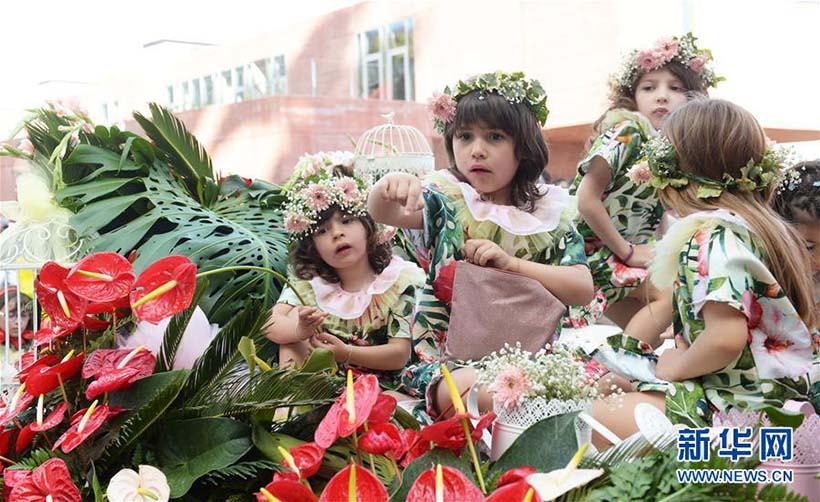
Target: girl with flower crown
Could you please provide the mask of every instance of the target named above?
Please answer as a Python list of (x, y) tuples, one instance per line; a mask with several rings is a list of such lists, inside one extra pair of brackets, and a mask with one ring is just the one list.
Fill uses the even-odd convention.
[[(368, 200), (370, 212), (377, 221), (409, 230), (418, 250), (419, 260), (428, 273), (426, 283), (417, 301), (413, 329), (415, 362), (404, 372), (403, 381), (418, 397), (426, 397), (427, 411), (434, 416), (447, 410), (450, 402), (445, 386), (437, 385), (449, 325), (455, 268), (458, 261), (466, 260), (474, 264), (518, 273), (536, 280), (566, 305), (583, 305), (591, 299), (592, 282), (583, 252), (582, 241), (573, 224), (575, 213), (574, 200), (565, 189), (539, 182), (548, 160), (548, 151), (541, 132), (548, 113), (545, 94), (539, 82), (525, 77), (523, 73), (485, 73), (465, 81), (435, 97), (431, 104), (436, 127), (444, 136), (451, 168), (433, 172), (421, 180), (411, 175), (396, 173), (384, 177), (373, 187)], [(476, 372), (468, 366), (453, 373), (462, 391), (475, 382)], [(489, 408), (486, 395), (481, 407)]]
[(578, 327), (594, 323), (603, 313), (629, 334), (654, 341), (666, 327), (656, 323), (652, 313), (655, 309), (648, 309), (635, 319), (635, 324), (628, 326), (630, 321), (648, 301), (665, 297), (643, 280), (648, 276), (646, 268), (653, 255), (652, 247), (663, 213), (656, 190), (642, 183), (649, 175), (647, 167), (638, 163), (641, 145), (657, 134), (665, 117), (688, 100), (693, 93), (703, 94), (720, 80), (709, 67), (710, 52), (696, 48), (694, 36), (688, 34), (680, 38), (660, 39), (653, 48), (632, 51), (626, 58), (620, 70), (611, 80), (610, 109), (594, 124), (597, 134), (586, 156), (580, 163), (570, 192), (578, 196), (581, 221), (578, 228), (585, 241), (585, 248), (596, 289), (596, 298), (584, 308), (570, 308), (569, 324)]
[[(665, 315), (672, 320), (676, 346), (657, 357), (646, 347), (620, 335), (609, 339), (610, 348), (620, 357), (621, 368), (653, 368), (655, 373), (636, 387), (641, 391), (625, 394), (622, 408), (615, 410), (603, 403), (593, 405), (593, 416), (623, 439), (637, 430), (633, 412), (637, 403), (648, 402), (664, 410), (671, 421), (695, 427), (710, 426), (714, 411), (726, 412), (733, 408), (762, 411), (769, 407), (779, 408), (788, 400), (806, 400), (810, 390), (809, 372), (812, 359), (811, 330), (818, 325), (808, 268), (810, 260), (798, 233), (768, 206), (785, 156), (768, 148), (764, 131), (750, 113), (738, 106), (723, 100), (694, 100), (680, 107), (665, 120), (663, 134), (643, 147), (650, 171), (649, 187), (658, 188), (661, 203), (681, 216), (658, 244), (650, 270), (652, 282), (659, 288), (673, 287), (673, 309)], [(607, 443), (596, 435), (592, 441), (600, 447)]]
[(273, 310), (272, 322), (267, 329), (267, 337), (280, 345), (280, 365), (301, 364), (315, 347), (330, 349), (339, 364), (358, 372), (375, 373), (385, 389), (397, 390), (399, 372), (409, 360), (411, 350), (409, 325), (416, 291), (424, 282), (423, 272), (414, 264), (392, 255), (390, 244), (391, 236), (385, 229), (380, 229), (366, 211), (366, 188), (363, 182), (351, 175), (352, 157), (335, 153), (304, 156), (297, 166), (293, 177), (286, 185), (288, 201), (285, 207), (285, 227), (294, 239), (289, 257), (291, 268), (291, 287), (285, 288)]

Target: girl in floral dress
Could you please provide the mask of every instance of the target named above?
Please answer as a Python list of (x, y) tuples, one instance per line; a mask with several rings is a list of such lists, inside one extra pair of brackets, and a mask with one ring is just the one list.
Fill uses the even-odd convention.
[[(650, 270), (653, 283), (662, 289), (674, 285), (673, 308), (668, 317), (672, 320), (677, 347), (664, 351), (658, 358), (632, 339), (618, 336), (610, 339), (611, 347), (623, 357), (623, 366), (655, 364), (655, 381), (638, 384), (638, 392), (625, 394), (622, 408), (614, 410), (604, 402), (594, 403), (593, 415), (622, 438), (638, 430), (633, 414), (637, 403), (650, 402), (664, 411), (673, 422), (699, 427), (711, 425), (714, 411), (755, 410), (782, 406), (788, 399), (805, 400), (808, 394), (812, 349), (810, 330), (815, 328), (817, 319), (808, 269), (810, 261), (800, 236), (768, 206), (785, 155), (768, 149), (764, 132), (752, 115), (738, 106), (722, 100), (694, 100), (679, 108), (666, 119), (663, 135), (647, 144), (644, 149), (651, 172), (650, 184), (659, 188), (662, 204), (682, 215), (659, 243)], [(600, 448), (608, 443), (596, 434), (592, 441)]]
[(611, 108), (594, 124), (598, 134), (585, 157), (580, 163), (570, 192), (578, 195), (581, 220), (577, 228), (585, 240), (585, 249), (596, 289), (595, 300), (583, 308), (571, 308), (567, 324), (578, 328), (593, 323), (604, 313), (630, 335), (653, 341), (667, 327), (655, 324), (650, 308), (637, 318), (633, 327), (627, 324), (648, 301), (663, 298), (662, 294), (644, 282), (647, 275), (646, 267), (653, 255), (652, 248), (663, 213), (655, 187), (640, 183), (648, 177), (648, 171), (637, 166), (642, 144), (656, 135), (665, 116), (685, 103), (694, 93), (703, 94), (720, 80), (709, 67), (710, 52), (696, 48), (694, 36), (689, 34), (680, 38), (660, 39), (653, 48), (632, 51), (626, 58), (620, 70), (611, 79)]
[[(457, 260), (467, 260), (477, 265), (516, 272), (537, 280), (565, 304), (582, 305), (591, 300), (592, 284), (583, 251), (582, 241), (573, 224), (575, 213), (574, 199), (564, 188), (540, 183), (539, 179), (548, 161), (548, 152), (540, 129), (547, 117), (546, 96), (538, 81), (528, 79), (521, 73), (496, 72), (481, 75), (459, 83), (453, 90), (448, 89), (432, 101), (435, 125), (444, 136), (451, 168), (428, 174), (422, 181), (412, 175), (390, 174), (374, 185), (369, 198), (369, 210), (377, 221), (409, 229), (418, 249), (419, 259), (427, 273), (426, 283), (418, 299), (413, 327), (414, 361), (404, 372), (403, 382), (417, 396), (426, 398), (427, 410), (433, 417), (448, 409), (450, 402), (445, 386), (437, 385), (449, 325), (453, 280)], [(476, 377), (473, 368), (462, 368), (453, 373), (461, 390), (469, 389)], [(489, 408), (486, 395), (480, 407)]]
[(400, 372), (411, 356), (410, 325), (416, 290), (424, 283), (424, 274), (418, 266), (392, 255), (389, 234), (379, 228), (365, 210), (366, 190), (363, 181), (350, 176), (350, 166), (337, 164), (340, 160), (324, 153), (303, 158), (297, 168), (294, 177), (287, 185), (288, 202), (285, 211), (285, 228), (295, 238), (290, 256), (292, 287), (285, 288), (273, 310), (272, 322), (267, 329), (267, 337), (280, 345), (280, 365), (301, 364), (315, 347), (328, 348), (342, 367), (378, 375), (382, 387), (397, 391)]

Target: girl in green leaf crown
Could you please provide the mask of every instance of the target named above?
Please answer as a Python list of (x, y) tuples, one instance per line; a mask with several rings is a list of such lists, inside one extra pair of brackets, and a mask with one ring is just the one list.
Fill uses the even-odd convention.
[(650, 309), (641, 312), (630, 327), (629, 322), (648, 303), (664, 297), (646, 282), (647, 266), (653, 255), (653, 244), (663, 213), (655, 187), (640, 182), (647, 174), (636, 167), (642, 145), (656, 134), (666, 116), (685, 103), (694, 94), (703, 94), (720, 80), (710, 68), (711, 52), (696, 47), (694, 36), (688, 35), (659, 40), (654, 47), (628, 54), (619, 70), (611, 79), (611, 108), (594, 124), (597, 133), (584, 159), (580, 161), (571, 192), (578, 195), (581, 220), (578, 227), (585, 240), (585, 248), (596, 289), (596, 297), (589, 305), (579, 308), (571, 308), (567, 324), (578, 327), (594, 323), (604, 313), (628, 334), (653, 343), (666, 327), (655, 323)]
[[(818, 325), (809, 274), (809, 257), (798, 233), (768, 206), (786, 155), (768, 148), (763, 130), (751, 114), (737, 105), (721, 100), (694, 100), (677, 109), (665, 121), (663, 135), (644, 146), (650, 176), (646, 183), (658, 187), (661, 203), (681, 216), (659, 243), (650, 270), (652, 282), (661, 289), (673, 285), (672, 309), (656, 314), (673, 323), (676, 346), (657, 357), (646, 347), (620, 335), (609, 339), (610, 352), (618, 356), (621, 368), (654, 368), (655, 380), (639, 383), (635, 392), (624, 395), (624, 406), (615, 411), (602, 402), (594, 404), (593, 415), (622, 438), (637, 430), (633, 411), (639, 402), (648, 402), (664, 410), (671, 421), (697, 427), (711, 426), (714, 411), (778, 409), (789, 399), (805, 400), (809, 392), (812, 343), (810, 331)], [(604, 447), (607, 441), (595, 435), (592, 442)]]
[(285, 229), (294, 237), (289, 258), (291, 267), (291, 287), (285, 288), (273, 310), (272, 322), (267, 331), (268, 338), (280, 345), (280, 365), (299, 364), (317, 347), (330, 350), (339, 364), (354, 371), (376, 374), (384, 388), (398, 392), (400, 371), (410, 358), (410, 324), (416, 291), (423, 282), (423, 274), (419, 267), (392, 254), (390, 243), (392, 235), (387, 229), (378, 227), (365, 209), (366, 189), (364, 182), (351, 174), (352, 155), (318, 153), (301, 159), (290, 182), (286, 185), (288, 201), (285, 207)]
[[(452, 306), (455, 269), (458, 261), (467, 260), (478, 266), (495, 268), (521, 274), (537, 281), (565, 304), (582, 305), (591, 300), (592, 282), (584, 255), (582, 241), (574, 226), (575, 202), (566, 189), (541, 183), (540, 178), (548, 162), (548, 151), (540, 129), (547, 117), (546, 94), (538, 81), (526, 78), (523, 73), (494, 72), (459, 81), (453, 89), (448, 88), (431, 101), (435, 127), (444, 137), (451, 168), (433, 172), (421, 180), (411, 175), (394, 173), (385, 177), (374, 186), (367, 203), (376, 221), (410, 229), (421, 262), (427, 273), (427, 281), (417, 301), (413, 329), (415, 361), (405, 370), (403, 379), (418, 397), (426, 397), (427, 412), (434, 417), (451, 408), (446, 386), (438, 385), (440, 364), (444, 359)], [(475, 381), (475, 371), (469, 367), (456, 370), (453, 375), (462, 391)], [(486, 410), (490, 405), (486, 395), (480, 403)], [(503, 314), (515, 317), (515, 311)]]

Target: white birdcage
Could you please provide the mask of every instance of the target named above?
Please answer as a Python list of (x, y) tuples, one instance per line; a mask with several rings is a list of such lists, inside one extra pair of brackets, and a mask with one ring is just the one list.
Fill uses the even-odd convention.
[(386, 174), (393, 172), (401, 172), (413, 174), (420, 177), (434, 169), (434, 158), (432, 150), (425, 136), (416, 127), (394, 124), (394, 112), (383, 115), (387, 123), (372, 128), (363, 133), (356, 144), (354, 166), (355, 174), (365, 180), (368, 184), (372, 184)]

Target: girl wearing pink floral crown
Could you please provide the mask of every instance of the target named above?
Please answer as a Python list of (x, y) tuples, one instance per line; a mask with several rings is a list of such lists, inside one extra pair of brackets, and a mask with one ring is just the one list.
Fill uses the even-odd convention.
[[(672, 321), (676, 346), (657, 356), (645, 345), (627, 337), (610, 337), (608, 355), (618, 361), (620, 368), (642, 379), (635, 392), (624, 394), (623, 406), (616, 410), (601, 401), (593, 405), (593, 416), (623, 439), (638, 430), (634, 416), (636, 405), (646, 402), (661, 408), (672, 421), (694, 427), (711, 426), (714, 411), (727, 412), (733, 408), (763, 412), (770, 408), (781, 408), (786, 400), (807, 400), (811, 392), (812, 336), (818, 320), (809, 274), (810, 259), (798, 232), (783, 221), (768, 204), (785, 160), (784, 152), (769, 149), (763, 129), (749, 112), (727, 101), (698, 99), (684, 105), (667, 117), (662, 135), (648, 142), (643, 149), (651, 173), (647, 185), (658, 189), (661, 203), (681, 216), (658, 244), (650, 269), (652, 283), (661, 288), (674, 287), (672, 310), (659, 313)], [(603, 437), (592, 437), (597, 447), (607, 446)]]
[(707, 88), (721, 80), (710, 68), (711, 56), (709, 51), (697, 48), (693, 35), (688, 35), (659, 40), (654, 47), (632, 51), (626, 58), (621, 68), (611, 79), (610, 109), (594, 124), (597, 134), (586, 156), (580, 163), (570, 192), (578, 195), (581, 220), (578, 228), (585, 241), (585, 248), (596, 289), (596, 299), (585, 308), (570, 308), (569, 323), (577, 327), (593, 323), (605, 312), (607, 317), (633, 336), (654, 341), (667, 326), (657, 325), (648, 309), (635, 319), (635, 324), (628, 326), (630, 321), (648, 301), (664, 297), (644, 281), (647, 276), (646, 268), (653, 255), (652, 247), (663, 212), (655, 188), (641, 183), (649, 177), (648, 168), (638, 164), (642, 144), (656, 135), (666, 116), (685, 103), (694, 94), (705, 94)]
[[(415, 361), (405, 372), (403, 382), (419, 397), (426, 397), (427, 411), (433, 416), (443, 413), (451, 406), (446, 386), (438, 385), (440, 362), (444, 361), (453, 297), (453, 281), (457, 262), (465, 260), (479, 266), (514, 272), (534, 279), (566, 305), (583, 305), (591, 299), (592, 283), (584, 255), (581, 238), (574, 227), (575, 202), (566, 189), (541, 183), (540, 179), (548, 161), (548, 151), (540, 129), (547, 117), (546, 94), (538, 81), (526, 78), (523, 73), (496, 72), (483, 74), (457, 83), (453, 89), (448, 88), (431, 103), (436, 129), (443, 134), (451, 168), (431, 173), (421, 180), (411, 175), (396, 173), (384, 177), (373, 187), (368, 200), (369, 209), (377, 221), (408, 229), (415, 240), (420, 261), (427, 271), (427, 281), (418, 299), (413, 327)], [(461, 390), (469, 388), (477, 378), (474, 370), (467, 366), (453, 373)], [(491, 407), (485, 398), (482, 409)], [(502, 315), (516, 316), (515, 312), (506, 312)]]
[(352, 155), (320, 154), (302, 157), (286, 187), (288, 199), (285, 209), (285, 227), (293, 239), (289, 260), (291, 267), (291, 287), (285, 288), (273, 310), (272, 320), (267, 330), (268, 338), (280, 345), (280, 365), (301, 364), (315, 347), (330, 349), (339, 365), (361, 372), (376, 373), (385, 389), (397, 390), (399, 372), (410, 358), (410, 323), (416, 291), (424, 282), (423, 272), (414, 264), (392, 255), (389, 234), (378, 227), (365, 210), (366, 188), (362, 181), (351, 175)]

